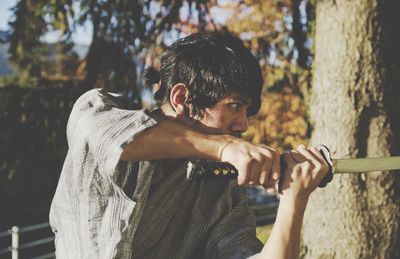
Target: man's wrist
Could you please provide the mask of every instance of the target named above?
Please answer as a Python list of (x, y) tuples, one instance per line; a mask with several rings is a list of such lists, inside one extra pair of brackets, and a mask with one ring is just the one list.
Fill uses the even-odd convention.
[(218, 161), (221, 161), (221, 157), (222, 155), (223, 149), (233, 141), (232, 137), (228, 135), (216, 135), (212, 134), (196, 133), (200, 135), (195, 137), (201, 141), (196, 141), (196, 144), (195, 149), (199, 151), (201, 155), (202, 158)]
[(284, 207), (286, 209), (295, 210), (293, 211), (300, 212), (304, 212), (306, 208), (308, 201), (308, 196), (302, 197), (295, 196), (297, 197), (286, 195), (281, 195), (280, 198), (280, 206)]
[(223, 161), (223, 153), (227, 146), (228, 146), (233, 143), (236, 139), (237, 138), (228, 135), (224, 135), (223, 137), (222, 135), (221, 141), (218, 147), (218, 159), (219, 161)]

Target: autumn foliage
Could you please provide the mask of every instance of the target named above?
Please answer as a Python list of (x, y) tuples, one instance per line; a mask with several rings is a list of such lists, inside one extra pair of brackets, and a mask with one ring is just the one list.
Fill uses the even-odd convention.
[(251, 119), (248, 131), (244, 134), (244, 138), (256, 143), (265, 144), (283, 150), (291, 149), (301, 144), (306, 144), (308, 139), (307, 133), (308, 131), (308, 124), (306, 120), (306, 107), (303, 99), (299, 96), (293, 93), (293, 90), (289, 87), (285, 87), (281, 92), (269, 93), (264, 91), (262, 98), (262, 106), (260, 111), (256, 117)]
[[(309, 48), (304, 47), (309, 39), (307, 34), (308, 26), (295, 20), (295, 11), (305, 22), (310, 15), (310, 3), (303, 1), (269, 1), (247, 0), (241, 3), (231, 4), (225, 8), (234, 8), (234, 18), (229, 19), (227, 24), (229, 30), (245, 39), (247, 45), (258, 59), (263, 70), (264, 82), (264, 89), (262, 97), (262, 106), (260, 112), (252, 119), (248, 131), (244, 134), (245, 138), (256, 143), (265, 144), (282, 150), (291, 149), (301, 144), (306, 144), (308, 140), (309, 124), (307, 120), (307, 110), (306, 106), (309, 99), (309, 92), (311, 77), (310, 66), (311, 52)], [(300, 24), (301, 31), (295, 34), (296, 22)], [(299, 58), (305, 56), (302, 62)], [(295, 43), (301, 41), (300, 45)]]

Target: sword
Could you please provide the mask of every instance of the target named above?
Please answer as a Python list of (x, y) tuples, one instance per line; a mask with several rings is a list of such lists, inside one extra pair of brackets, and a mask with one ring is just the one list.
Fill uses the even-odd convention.
[(359, 173), (375, 171), (387, 171), (396, 170), (400, 169), (400, 156), (395, 156), (391, 157), (387, 157), (367, 158), (361, 158), (339, 159), (332, 159), (333, 165), (333, 174), (355, 173)]
[[(322, 146), (320, 152), (330, 167), (328, 173), (318, 186), (322, 188), (326, 186), (332, 179), (334, 174), (356, 173), (360, 173), (376, 171), (383, 171), (400, 170), (400, 156), (367, 158), (357, 158), (335, 159), (331, 157), (331, 153), (326, 146)], [(236, 179), (238, 176), (238, 171), (234, 166), (225, 162), (221, 162), (204, 160), (188, 161), (187, 173), (186, 177), (190, 180), (207, 180), (230, 179)], [(286, 166), (281, 155), (281, 170), (284, 170), (285, 166)], [(284, 176), (282, 173), (280, 181), (283, 181)]]

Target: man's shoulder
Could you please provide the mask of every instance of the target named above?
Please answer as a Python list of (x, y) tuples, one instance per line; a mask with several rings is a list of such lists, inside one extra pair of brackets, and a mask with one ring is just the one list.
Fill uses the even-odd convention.
[(142, 127), (142, 125), (154, 125), (152, 121), (157, 122), (165, 118), (161, 112), (157, 109), (150, 111), (146, 109), (139, 109), (132, 107), (131, 102), (125, 95), (108, 92), (104, 89), (96, 88), (97, 89), (92, 89), (83, 94), (78, 98), (73, 107), (69, 118), (67, 128), (73, 129), (79, 126), (80, 130), (85, 127), (91, 130), (97, 130), (99, 127), (107, 131), (106, 125), (114, 129), (121, 127), (125, 127), (129, 124), (131, 128), (138, 127)]
[(74, 105), (74, 108), (79, 107), (108, 106), (110, 105), (115, 106), (124, 106), (126, 105), (126, 101), (123, 95), (114, 93), (108, 92), (105, 90), (100, 88), (96, 88), (88, 91), (81, 95), (77, 100)]

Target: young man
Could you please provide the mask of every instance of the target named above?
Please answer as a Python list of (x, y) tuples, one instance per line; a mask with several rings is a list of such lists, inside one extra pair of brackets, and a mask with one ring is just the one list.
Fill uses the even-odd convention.
[[(69, 149), (50, 212), (50, 222), (56, 237), (56, 253), (59, 258), (284, 258), (298, 258), (301, 225), (308, 198), (327, 172), (327, 165), (316, 149), (308, 149), (302, 146), (285, 154), (286, 172), (280, 172), (279, 153), (270, 147), (251, 144), (237, 137), (248, 128), (248, 115), (255, 114), (259, 110), (261, 90), (263, 82), (259, 65), (255, 59), (239, 40), (229, 36), (215, 33), (192, 34), (168, 47), (161, 60), (160, 74), (154, 69), (148, 69), (145, 78), (148, 84), (158, 83), (160, 88), (156, 94), (161, 106), (153, 112), (130, 110), (128, 102), (121, 97), (96, 89), (88, 92), (78, 99), (71, 113), (67, 129)], [(256, 238), (254, 216), (248, 207), (244, 185), (260, 185), (272, 190), (281, 173), (285, 175), (284, 180), (279, 183), (283, 190), (276, 220), (272, 233), (265, 246)], [(239, 173), (238, 180), (192, 181), (186, 179), (187, 162), (194, 159), (205, 159), (229, 162), (237, 168)]]

